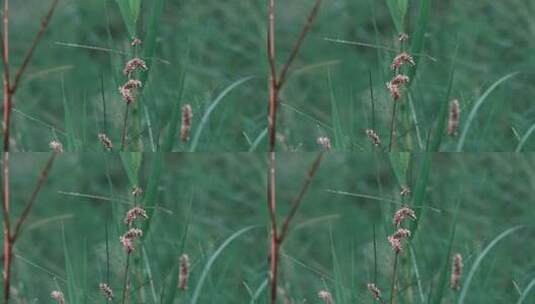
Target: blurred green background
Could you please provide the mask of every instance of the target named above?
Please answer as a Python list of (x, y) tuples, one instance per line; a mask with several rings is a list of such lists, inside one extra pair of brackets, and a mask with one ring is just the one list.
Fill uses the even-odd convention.
[[(171, 110), (178, 103), (192, 103), (194, 111), (194, 133), (203, 114), (218, 94), (238, 79), (248, 76), (256, 77), (231, 91), (218, 106), (209, 119), (196, 150), (207, 151), (247, 151), (266, 128), (267, 92), (265, 46), (266, 3), (262, 0), (235, 1), (203, 0), (167, 0), (161, 20), (156, 53), (157, 60), (151, 71), (142, 99), (155, 106), (148, 115), (154, 144), (168, 127)], [(504, 75), (517, 71), (521, 72), (491, 94), (479, 111), (468, 134), (464, 151), (512, 151), (535, 120), (535, 107), (532, 101), (535, 92), (533, 70), (534, 66), (535, 2), (526, 0), (492, 1), (449, 1), (433, 1), (424, 52), (436, 60), (423, 58), (411, 91), (423, 143), (437, 116), (440, 104), (444, 102), (450, 67), (457, 45), (458, 51), (452, 95), (460, 100), (464, 120), (472, 108), (476, 99), (493, 83)], [(281, 96), (279, 150), (317, 151), (316, 138), (322, 135), (333, 136), (333, 124), (340, 122), (346, 149), (361, 151), (370, 149), (364, 130), (371, 127), (370, 91), (370, 74), (376, 99), (376, 130), (386, 143), (392, 103), (383, 86), (391, 77), (388, 68), (394, 53), (380, 49), (347, 45), (326, 40), (339, 39), (397, 48), (397, 35), (384, 1), (364, 0), (325, 0), (318, 18), (293, 67), (293, 72)], [(62, 131), (66, 130), (63, 99), (67, 101), (79, 150), (90, 151), (101, 150), (96, 134), (105, 130), (118, 146), (124, 109), (113, 75), (129, 57), (115, 54), (129, 50), (129, 38), (114, 0), (79, 1), (61, 0), (55, 16), (40, 46), (15, 102), (15, 148), (24, 151), (46, 151), (49, 139), (56, 137), (64, 140)], [(11, 52), (13, 65), (18, 67), (48, 5), (46, 0), (13, 1), (11, 7)], [(278, 63), (284, 63), (314, 0), (280, 1), (277, 5), (277, 29)], [(143, 0), (140, 27), (141, 38), (145, 35), (153, 1)], [(420, 0), (410, 1), (407, 28), (408, 33), (414, 31)], [(187, 73), (183, 98), (177, 98), (180, 71)], [(146, 120), (142, 130), (145, 151), (152, 151)], [(409, 136), (415, 142), (415, 129), (397, 130), (402, 141)], [(441, 148), (447, 151), (454, 150), (457, 139), (448, 139)], [(103, 114), (101, 82), (107, 106), (106, 123)], [(529, 140), (523, 150), (535, 150), (535, 141)], [(266, 140), (261, 138), (257, 150), (267, 150)], [(95, 51), (82, 46), (107, 48), (114, 51)], [(176, 144), (173, 150), (187, 150), (187, 146)], [(425, 148), (413, 144), (412, 151)], [(339, 112), (333, 114), (332, 100)]]
[[(140, 257), (133, 265), (133, 302), (154, 303), (152, 289), (157, 296), (170, 292), (173, 269), (181, 252), (182, 237), (187, 229), (184, 251), (191, 255), (192, 273), (189, 292), (178, 293), (174, 303), (188, 303), (206, 261), (219, 245), (234, 232), (249, 225), (260, 225), (239, 237), (221, 253), (208, 275), (198, 303), (249, 303), (250, 299), (247, 289), (256, 290), (267, 277), (268, 217), (265, 200), (266, 155), (256, 153), (212, 154), (196, 154), (163, 155), (161, 179), (157, 184), (152, 219), (142, 250), (139, 246), (135, 254)], [(436, 291), (438, 278), (444, 259), (449, 259), (446, 250), (457, 203), (461, 202), (453, 249), (464, 256), (465, 276), (477, 255), (499, 233), (518, 224), (532, 225), (501, 241), (484, 260), (475, 275), (465, 303), (515, 303), (520, 293), (535, 276), (533, 231), (535, 175), (535, 154), (518, 155), (498, 153), (476, 154), (437, 154), (433, 156), (425, 208), (416, 237), (412, 243), (423, 290), (427, 293), (433, 283)], [(68, 297), (68, 303), (89, 303), (104, 302), (98, 291), (98, 284), (106, 278), (106, 226), (110, 253), (110, 282), (120, 300), (125, 255), (117, 239), (124, 229), (122, 222), (130, 200), (130, 185), (118, 154), (68, 154), (59, 156), (19, 242), (16, 247), (13, 282), (15, 303), (48, 303), (50, 290), (60, 288)], [(373, 232), (375, 226), (377, 243), (378, 286), (388, 293), (391, 272), (392, 254), (385, 237), (391, 233), (390, 219), (397, 206), (386, 200), (399, 200), (399, 188), (387, 155), (335, 153), (326, 155), (296, 218), (290, 235), (282, 250), (281, 289), (295, 303), (319, 303), (316, 294), (319, 289), (342, 287), (349, 303), (372, 303), (364, 285), (373, 277)], [(308, 166), (315, 157), (313, 153), (277, 154), (277, 195), (280, 219), (288, 211), (289, 203), (302, 185)], [(46, 154), (18, 153), (12, 156), (12, 197), (14, 214), (19, 214), (46, 158)], [(404, 303), (419, 303), (415, 279), (400, 272), (400, 293), (415, 300)], [(140, 184), (144, 187), (149, 181), (156, 155), (147, 153), (142, 164)], [(409, 185), (418, 180), (418, 172), (423, 155), (413, 154), (409, 173)], [(380, 200), (337, 194), (332, 191), (373, 196)], [(444, 303), (455, 302), (456, 294), (448, 289)], [(402, 260), (402, 269), (413, 267), (407, 253)], [(266, 303), (265, 289), (257, 303)], [(65, 251), (73, 269), (67, 271)], [(66, 280), (74, 285), (73, 292), (67, 289)], [(152, 276), (152, 283), (145, 277), (148, 268)], [(339, 272), (333, 271), (335, 256)], [(524, 303), (535, 301), (534, 293)], [(82, 195), (100, 196), (90, 199)]]

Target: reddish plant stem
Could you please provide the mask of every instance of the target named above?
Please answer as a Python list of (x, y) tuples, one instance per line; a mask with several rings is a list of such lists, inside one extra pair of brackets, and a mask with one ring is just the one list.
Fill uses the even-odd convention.
[(315, 175), (323, 157), (323, 152), (319, 153), (308, 172), (306, 179), (297, 197), (292, 202), (291, 210), (283, 221), (283, 225), (280, 232), (277, 227), (276, 216), (276, 199), (275, 195), (276, 185), (276, 166), (275, 152), (269, 152), (269, 158), (270, 160), (268, 178), (268, 209), (270, 216), (271, 225), (270, 242), (270, 272), (269, 276), (270, 282), (270, 303), (275, 304), (277, 300), (278, 274), (280, 249), (289, 231), (290, 224), (298, 210), (309, 187)]
[(269, 69), (269, 99), (268, 122), (269, 151), (274, 153), (276, 146), (276, 125), (278, 102), (280, 92), (284, 85), (286, 80), (287, 74), (291, 65), (297, 56), (307, 34), (311, 28), (314, 21), (318, 13), (322, 0), (317, 0), (313, 8), (309, 14), (306, 22), (284, 65), (282, 67), (280, 74), (277, 74), (276, 63), (275, 25), (276, 24), (275, 13), (275, 0), (268, 0), (268, 22), (267, 45), (267, 49)]

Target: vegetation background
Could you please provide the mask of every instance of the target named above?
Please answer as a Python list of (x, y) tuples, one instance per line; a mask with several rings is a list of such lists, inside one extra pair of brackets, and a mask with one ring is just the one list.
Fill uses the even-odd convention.
[[(187, 102), (193, 104), (193, 133), (201, 129), (196, 145), (173, 142), (172, 151), (229, 151), (268, 150), (265, 135), (267, 110), (266, 1), (165, 0), (162, 15), (152, 21), (153, 6), (161, 0), (143, 0), (138, 31), (142, 39), (158, 25), (155, 60), (143, 93), (143, 125), (139, 132), (146, 152), (162, 148), (169, 129), (176, 128), (170, 123), (174, 109)], [(535, 3), (527, 0), (491, 1), (432, 1), (425, 38), (424, 54), (411, 90), (415, 118), (410, 128), (398, 130), (401, 141), (412, 143), (397, 149), (424, 150), (426, 140), (446, 99), (449, 73), (454, 61), (455, 73), (451, 96), (460, 99), (462, 114), (461, 129), (479, 97), (500, 78), (513, 72), (521, 72), (499, 86), (485, 100), (473, 119), (462, 151), (514, 151), (535, 120), (533, 73), (534, 65)], [(375, 128), (386, 143), (392, 103), (383, 85), (391, 78), (389, 66), (394, 53), (383, 48), (397, 48), (397, 33), (385, 1), (361, 0), (325, 0), (318, 17), (293, 67), (290, 79), (281, 96), (279, 150), (317, 151), (316, 137), (331, 136), (338, 150), (368, 151), (370, 147), (364, 131), (372, 126), (370, 88), (375, 93)], [(62, 0), (49, 27), (15, 100), (13, 147), (22, 151), (46, 151), (51, 138), (59, 138), (69, 151), (97, 151), (102, 149), (97, 139), (98, 132), (107, 132), (115, 145), (119, 145), (124, 108), (117, 89), (121, 82), (117, 75), (128, 58), (117, 53), (130, 51), (130, 39), (116, 2), (111, 0), (80, 1)], [(12, 63), (16, 66), (20, 63), (48, 5), (46, 0), (13, 1), (11, 7)], [(314, 1), (281, 1), (277, 5), (277, 40), (280, 65), (289, 52)], [(419, 26), (418, 9), (422, 0), (409, 1), (406, 29), (410, 35)], [(441, 150), (456, 151), (458, 138), (444, 140)], [(211, 114), (201, 121), (219, 95), (231, 87)], [(365, 47), (333, 42), (330, 38), (370, 44), (376, 47)], [(529, 140), (522, 145), (524, 150), (535, 150), (535, 141)], [(185, 77), (183, 93), (179, 88), (182, 73)], [(420, 131), (418, 143), (415, 122)], [(237, 83), (250, 75), (254, 78)]]
[[(267, 303), (265, 284), (268, 267), (267, 257), (269, 217), (265, 203), (266, 155), (255, 153), (209, 154), (172, 154), (164, 155), (144, 153), (137, 183), (145, 189), (145, 205), (151, 214), (150, 226), (144, 228), (146, 237), (137, 247), (132, 268), (132, 301), (136, 303)], [(465, 267), (462, 284), (467, 286), (465, 303), (516, 303), (535, 275), (533, 231), (535, 175), (535, 155), (494, 153), (476, 154), (432, 154), (425, 200), (415, 207), (424, 206), (417, 232), (401, 263), (399, 303), (437, 303), (437, 292), (444, 287), (443, 303), (460, 303), (458, 293), (439, 283), (444, 263), (451, 258), (448, 248), (451, 228), (456, 227), (451, 251), (463, 254)], [(127, 156), (94, 153), (66, 154), (59, 156), (16, 247), (13, 282), (13, 303), (50, 303), (50, 290), (61, 289), (69, 303), (104, 303), (97, 284), (106, 280), (109, 261), (109, 281), (116, 295), (115, 303), (120, 303), (125, 255), (118, 238), (124, 231), (124, 212), (131, 207), (131, 170), (135, 154)], [(387, 296), (392, 268), (392, 252), (385, 237), (392, 233), (391, 216), (398, 207), (389, 200), (398, 201), (400, 188), (398, 174), (405, 155), (332, 153), (326, 155), (283, 248), (281, 282), (282, 293), (297, 303), (320, 303), (316, 292), (326, 288), (335, 294), (336, 303), (373, 303), (365, 286), (372, 280), (377, 266), (377, 284)], [(282, 217), (303, 181), (307, 168), (315, 155), (311, 153), (279, 153), (277, 171), (279, 211)], [(47, 155), (43, 153), (17, 153), (12, 155), (12, 176), (13, 214), (19, 214), (29, 192)], [(176, 290), (176, 267), (179, 255), (189, 253), (192, 265), (189, 289), (185, 293)], [(422, 180), (421, 169), (429, 155), (412, 154), (407, 168), (407, 183), (416, 192), (414, 185)], [(528, 225), (498, 242), (477, 267), (475, 261), (496, 236), (517, 225)], [(238, 235), (217, 255), (216, 250), (236, 232), (251, 226), (255, 227)], [(210, 261), (214, 262), (202, 284), (200, 278)], [(527, 293), (524, 304), (535, 301), (535, 292)], [(469, 286), (466, 279), (473, 266), (476, 270)], [(374, 229), (378, 259), (374, 259)]]

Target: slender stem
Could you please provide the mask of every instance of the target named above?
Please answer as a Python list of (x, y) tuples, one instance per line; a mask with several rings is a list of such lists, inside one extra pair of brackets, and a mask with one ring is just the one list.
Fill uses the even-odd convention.
[(395, 134), (395, 122), (396, 118), (397, 108), (398, 101), (394, 101), (394, 103), (392, 113), (390, 129), (390, 134), (389, 147), (388, 151), (391, 152), (392, 150), (393, 143)]
[(126, 104), (126, 105), (124, 117), (122, 133), (121, 140), (121, 151), (125, 151), (124, 150), (126, 147), (127, 127), (129, 110), (129, 103)]
[(14, 244), (20, 234), (23, 225), (29, 215), (31, 210), (33, 207), (37, 197), (47, 179), (56, 157), (58, 153), (53, 152), (49, 158), (45, 166), (41, 171), (40, 176), (36, 185), (24, 210), (23, 211), (21, 216), (17, 222), (13, 231), (11, 238), (11, 242)]
[(306, 179), (298, 195), (294, 200), (290, 211), (284, 222), (280, 233), (278, 237), (278, 242), (282, 243), (287, 235), (289, 230), (289, 226), (299, 207), (316, 173), (323, 158), (324, 152), (322, 151), (317, 156), (308, 172)]
[(268, 209), (270, 216), (271, 223), (270, 240), (270, 276), (269, 274), (271, 288), (270, 299), (272, 304), (276, 303), (277, 297), (277, 285), (279, 246), (278, 239), (278, 235), (276, 219), (276, 160), (274, 152), (270, 152), (269, 155), (268, 183), (267, 187)]
[(2, 186), (3, 190), (2, 197), (3, 195), (2, 209), (3, 207), (3, 225), (4, 231), (3, 254), (3, 264), (4, 268), (3, 275), (3, 281), (4, 293), (3, 295), (4, 303), (8, 304), (10, 293), (10, 285), (11, 263), (12, 245), (11, 241), (10, 218), (9, 210), (10, 206), (10, 193), (9, 170), (9, 152), (5, 151), (3, 154), (3, 172), (2, 176), (3, 184)]
[(279, 88), (277, 84), (276, 58), (275, 37), (275, 0), (268, 0), (268, 23), (267, 46), (268, 61), (270, 69), (269, 74), (269, 111), (268, 115), (269, 145), (269, 151), (274, 153), (276, 142), (276, 124), (277, 102), (279, 92)]
[(52, 0), (52, 2), (47, 13), (43, 19), (42, 19), (40, 28), (33, 41), (32, 44), (23, 60), (23, 62), (21, 66), (17, 72), (10, 90), (13, 95), (17, 89), (21, 79), (27, 67), (33, 56), (34, 52), (36, 48), (43, 36), (49, 24), (55, 10), (58, 4), (59, 0)]
[(398, 260), (399, 258), (399, 253), (396, 253), (395, 256), (393, 270), (391, 287), (390, 302), (390, 304), (393, 304), (395, 292), (395, 287), (397, 271)]
[(127, 295), (129, 276), (129, 271), (130, 259), (131, 253), (128, 253), (125, 267), (124, 278), (123, 290), (122, 301), (121, 303), (123, 304), (127, 303)]
[(9, 62), (9, 0), (4, 0), (4, 4), (3, 11), (4, 9), (3, 20), (2, 47), (2, 60), (4, 69), (3, 78), (3, 134), (4, 132), (3, 145), (4, 151), (9, 151), (10, 133), (9, 126), (10, 128), (10, 117), (12, 105), (11, 104), (12, 98), (10, 81)]
[(283, 86), (285, 82), (288, 71), (292, 63), (295, 59), (300, 49), (307, 34), (311, 28), (313, 23), (315, 19), (318, 14), (321, 3), (322, 0), (316, 0), (315, 4), (308, 16), (307, 20), (286, 62), (283, 66), (280, 73), (278, 82), (277, 84), (279, 88)]

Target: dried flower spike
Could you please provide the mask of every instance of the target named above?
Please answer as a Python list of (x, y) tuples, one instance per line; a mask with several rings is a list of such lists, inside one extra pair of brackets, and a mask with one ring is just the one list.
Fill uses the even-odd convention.
[(401, 74), (400, 74), (396, 76), (391, 80), (390, 84), (393, 85), (399, 86), (403, 85), (408, 84), (410, 80), (408, 76)]
[(113, 299), (113, 292), (110, 286), (106, 283), (100, 283), (99, 286), (99, 288), (106, 299), (109, 301)]
[(142, 236), (142, 230), (137, 228), (131, 228), (131, 229), (127, 231), (124, 235), (120, 237), (120, 242), (127, 252), (129, 254), (135, 250), (134, 244), (133, 243), (137, 238)]
[(329, 138), (325, 136), (321, 136), (323, 137), (318, 137), (316, 142), (317, 142), (318, 145), (322, 146), (324, 150), (329, 151), (333, 150), (332, 149), (332, 147), (331, 142)]
[(180, 262), (179, 277), (179, 283), (178, 288), (183, 291), (187, 290), (190, 270), (189, 258), (187, 254), (184, 254), (180, 256), (179, 264)]
[(98, 138), (104, 148), (105, 149), (109, 151), (112, 150), (113, 146), (113, 144), (111, 140), (109, 138), (105, 133), (99, 133), (98, 136)]
[(374, 283), (368, 283), (367, 286), (367, 288), (371, 294), (374, 299), (378, 301), (381, 299), (381, 293), (379, 289), (378, 289)]
[(394, 101), (398, 101), (401, 97), (401, 90), (399, 85), (392, 84), (391, 82), (388, 82), (386, 85), (387, 88), (390, 93), (390, 94), (394, 100)]
[(193, 114), (192, 113), (192, 108), (190, 104), (185, 104), (182, 108), (182, 120), (180, 133), (180, 137), (183, 142), (187, 142), (189, 140), (191, 128)]
[(449, 114), (448, 125), (448, 135), (450, 136), (454, 136), (456, 135), (460, 120), (460, 108), (459, 103), (457, 99), (454, 99), (450, 104)]
[(400, 196), (404, 197), (410, 195), (411, 191), (409, 187), (405, 186), (403, 186), (401, 187)]
[(389, 236), (388, 238), (388, 242), (389, 242), (392, 249), (396, 254), (400, 253), (402, 250), (401, 240), (396, 238), (392, 236)]
[(393, 218), (393, 222), (395, 226), (395, 227), (399, 227), (402, 222), (406, 219), (409, 218), (415, 220), (416, 220), (416, 216), (414, 211), (411, 209), (407, 207), (403, 207), (396, 211), (396, 212)]
[(453, 256), (452, 267), (452, 271), (450, 281), (450, 287), (455, 290), (459, 290), (460, 288), (460, 281), (462, 274), (463, 264), (462, 257), (460, 254), (456, 254)]
[(52, 291), (50, 297), (55, 300), (60, 304), (64, 304), (65, 302), (64, 296), (62, 292), (60, 291), (54, 290), (56, 291)]
[(406, 33), (400, 33), (398, 37), (398, 40), (401, 42), (405, 42), (409, 40), (409, 35)]
[(399, 70), (403, 65), (408, 64), (412, 66), (416, 65), (412, 56), (405, 52), (403, 52), (395, 57), (391, 66), (391, 69), (394, 70)]
[(380, 138), (376, 132), (372, 129), (367, 129), (366, 132), (366, 134), (374, 146), (378, 146), (381, 145), (381, 141)]
[(125, 64), (125, 66), (123, 70), (123, 74), (126, 76), (130, 76), (134, 71), (139, 70), (145, 71), (149, 69), (148, 68), (144, 60), (143, 60), (139, 58), (133, 58)]
[(139, 197), (143, 195), (143, 189), (140, 187), (138, 186), (134, 186), (136, 187), (133, 187), (131, 192), (132, 196), (137, 197)]
[(131, 45), (132, 47), (137, 46), (142, 44), (142, 41), (140, 39), (136, 38), (134, 38), (131, 43)]
[(132, 225), (132, 223), (138, 219), (148, 219), (148, 216), (146, 212), (143, 208), (139, 207), (134, 207), (128, 211), (125, 217), (124, 221), (128, 226)]
[(50, 149), (54, 152), (57, 153), (64, 153), (63, 146), (60, 142), (56, 140), (52, 140), (49, 144)]
[(133, 103), (136, 99), (135, 91), (131, 89), (126, 88), (123, 86), (122, 86), (118, 89), (124, 101), (128, 104), (129, 104)]
[(334, 301), (332, 295), (329, 291), (323, 290), (322, 290), (318, 292), (318, 296), (324, 303), (325, 304), (334, 304)]

